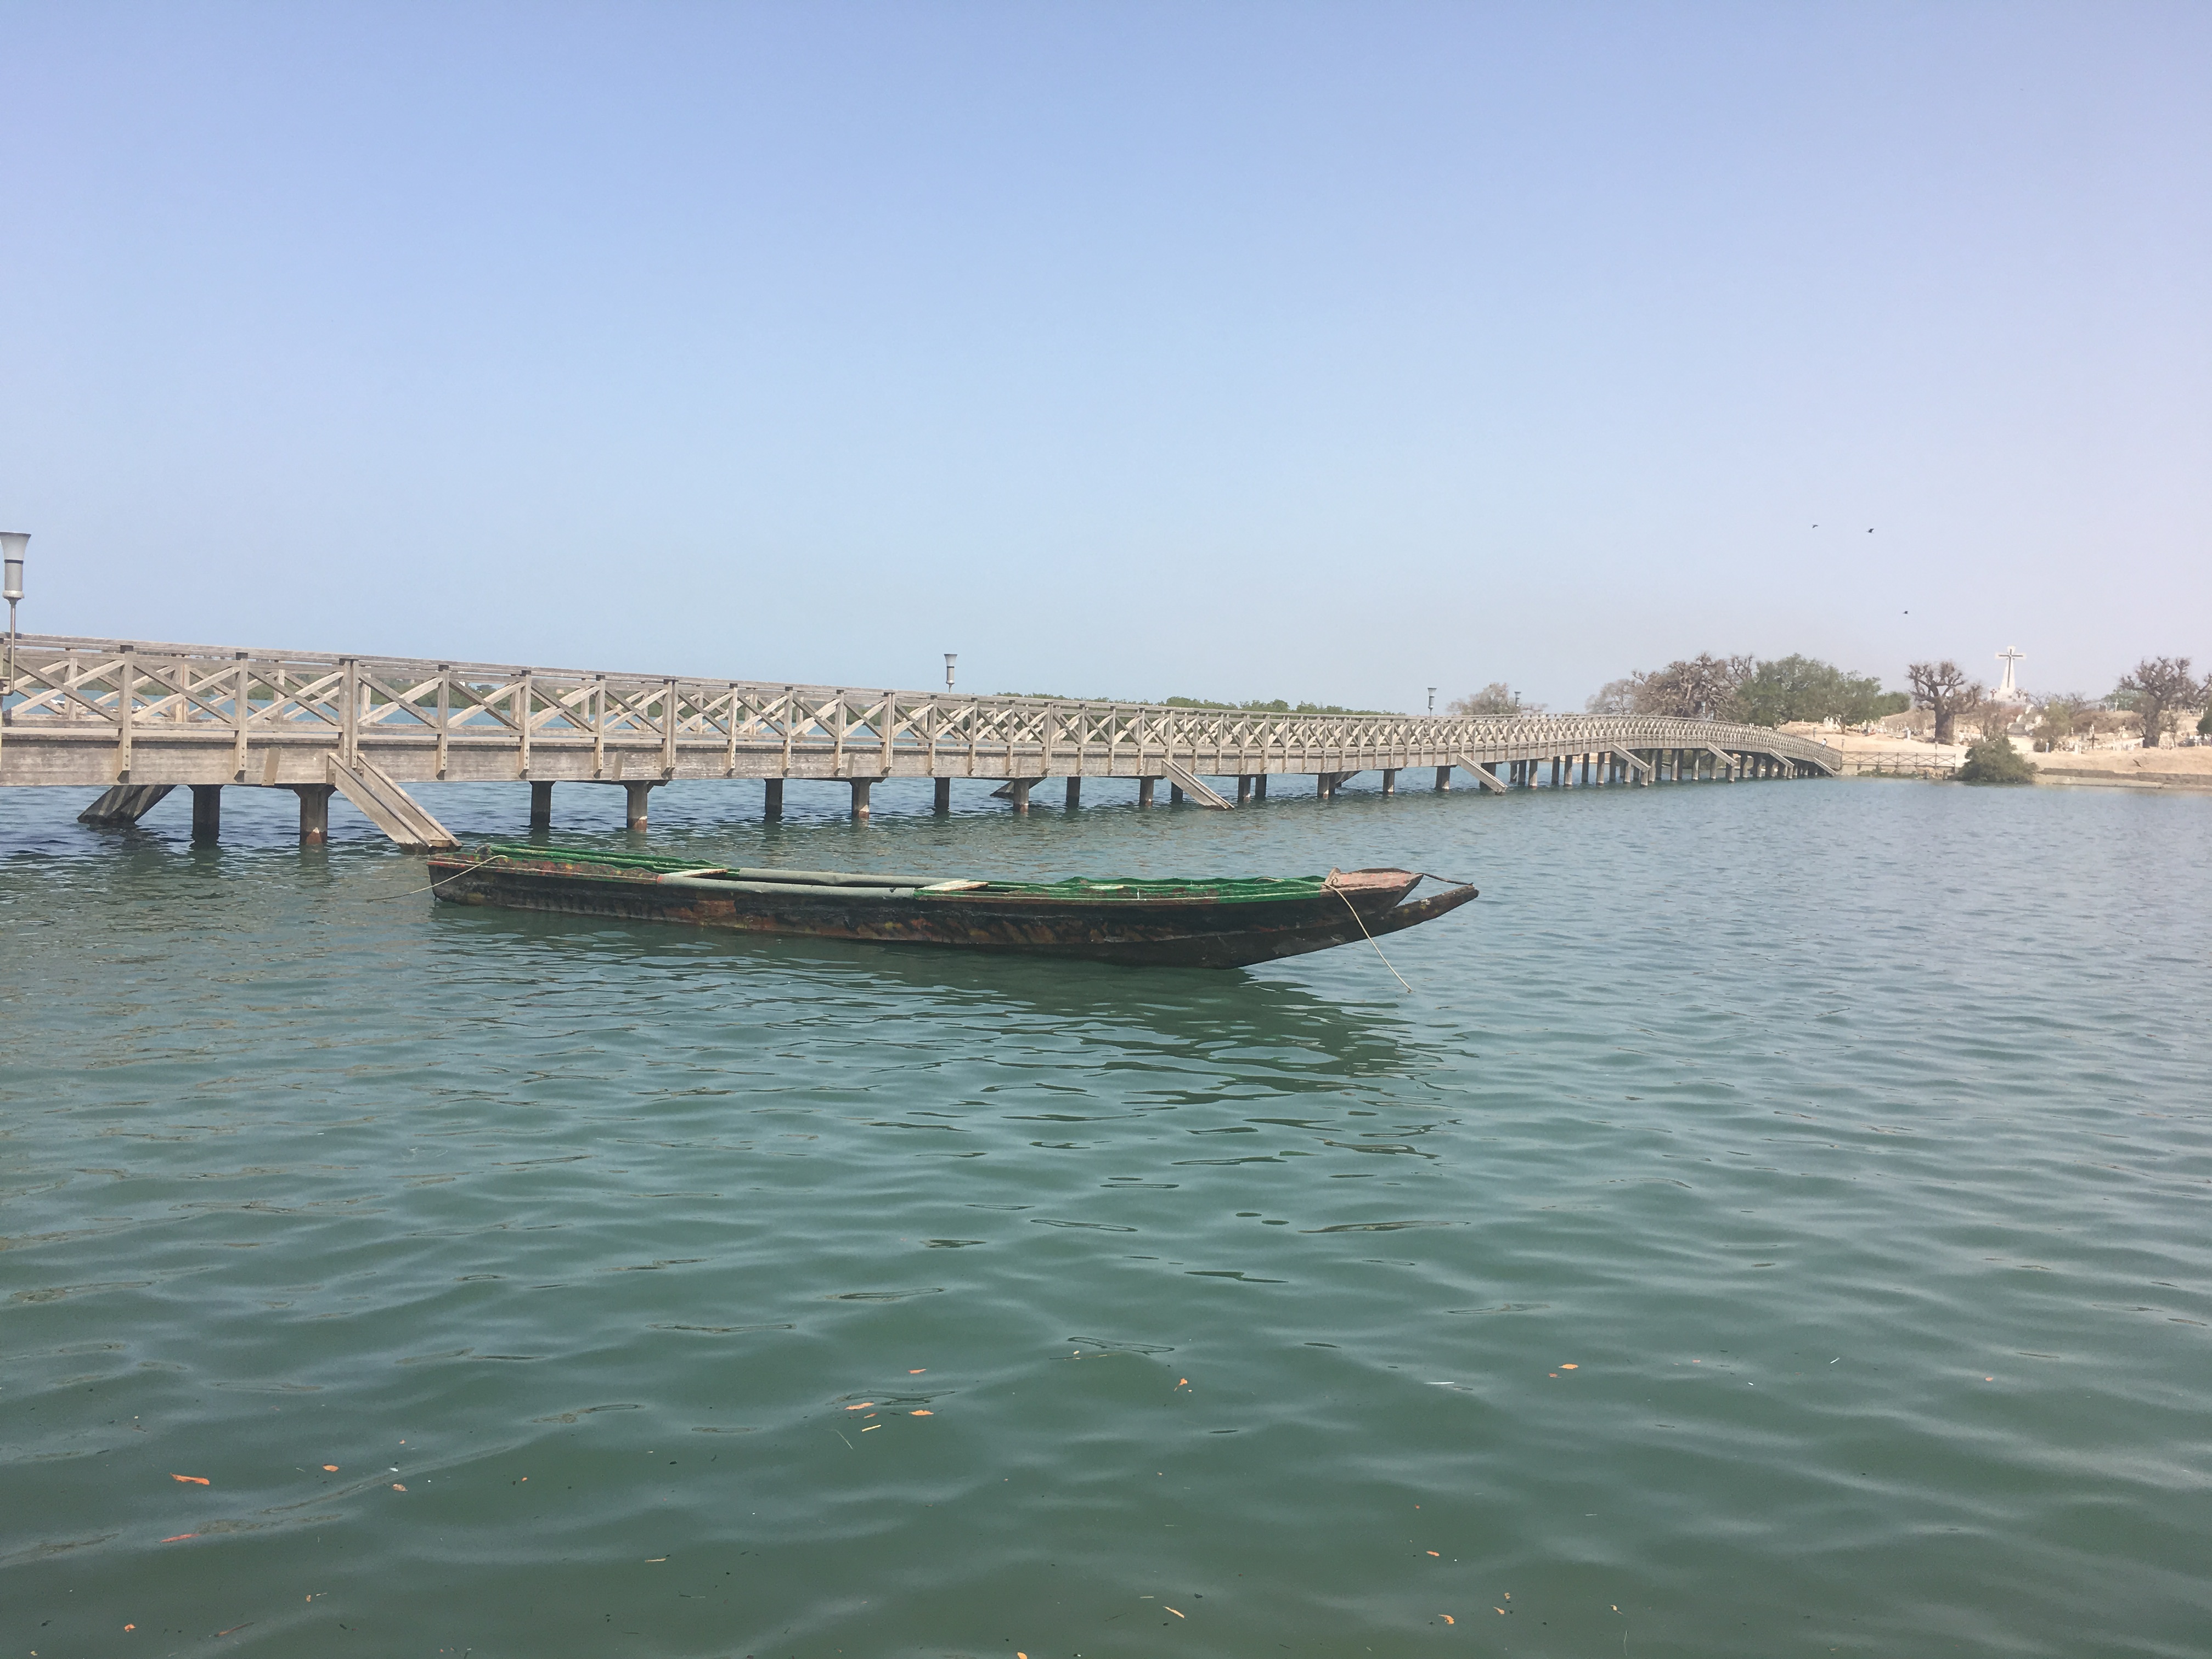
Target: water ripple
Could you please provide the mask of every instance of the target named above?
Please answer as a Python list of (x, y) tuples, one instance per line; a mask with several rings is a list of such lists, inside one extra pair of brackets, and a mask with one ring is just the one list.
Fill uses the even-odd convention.
[[(1241, 813), (927, 814), (926, 792), (885, 785), (867, 830), (805, 806), (764, 830), (707, 785), (658, 791), (653, 842), (714, 860), (1048, 874), (1401, 864), (1476, 871), (1482, 903), (1389, 945), (1414, 994), (1350, 951), (1237, 974), (1149, 973), (423, 908), (418, 869), (352, 825), (323, 854), (287, 845), (284, 815), (246, 791), (219, 848), (191, 848), (161, 813), (125, 836), (84, 831), (40, 791), (0, 798), (8, 1065), (0, 1073), (6, 1602), (46, 1654), (111, 1652), (121, 1623), (272, 1656), (331, 1647), (492, 1654), (1405, 1653), (1467, 1640), (1536, 1653), (2197, 1655), (2212, 1625), (2209, 1073), (2197, 1009), (2212, 989), (2205, 799), (1838, 785), (1273, 802)], [(519, 791), (454, 787), (433, 808), (469, 834), (511, 831)]]

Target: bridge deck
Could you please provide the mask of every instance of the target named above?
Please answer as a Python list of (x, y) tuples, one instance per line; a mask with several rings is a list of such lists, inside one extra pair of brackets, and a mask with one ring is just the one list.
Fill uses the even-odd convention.
[(17, 642), (15, 681), (0, 726), (0, 785), (274, 787), (313, 790), (356, 784), (381, 788), (362, 766), (393, 784), (437, 781), (584, 781), (629, 784), (640, 822), (643, 788), (680, 779), (827, 780), (852, 784), (861, 811), (868, 782), (896, 777), (977, 778), (1015, 783), (1017, 805), (1026, 804), (1027, 784), (1044, 778), (1316, 775), (1328, 793), (1346, 775), (1379, 769), (1470, 767), (1534, 783), (1534, 764), (1595, 759), (1602, 777), (1682, 778), (1685, 755), (1717, 756), (1730, 775), (1832, 775), (1842, 760), (1828, 747), (1765, 728), (1635, 716), (1306, 716), (1122, 703), (854, 689), (27, 635)]

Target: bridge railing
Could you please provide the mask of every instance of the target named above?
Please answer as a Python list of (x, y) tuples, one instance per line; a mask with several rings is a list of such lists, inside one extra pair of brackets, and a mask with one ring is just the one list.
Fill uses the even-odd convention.
[(513, 749), (527, 776), (533, 747), (591, 754), (595, 773), (611, 752), (658, 767), (664, 776), (771, 769), (801, 758), (843, 777), (908, 772), (1012, 776), (1096, 769), (1128, 775), (1169, 758), (1203, 774), (1340, 772), (1469, 761), (1486, 764), (1607, 750), (1710, 749), (1767, 753), (1836, 771), (1841, 757), (1826, 745), (1768, 728), (1638, 715), (1308, 715), (1124, 702), (856, 689), (27, 635), (19, 640), (0, 739), (104, 738), (118, 745), (125, 777), (132, 745), (143, 741), (231, 743), (242, 775), (248, 744), (303, 741), (331, 746), (346, 757), (387, 745), (435, 746), (439, 775), (452, 747)]

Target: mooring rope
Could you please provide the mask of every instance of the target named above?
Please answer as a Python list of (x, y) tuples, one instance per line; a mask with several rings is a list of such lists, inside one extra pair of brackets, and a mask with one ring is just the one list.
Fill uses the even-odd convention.
[(1379, 958), (1409, 994), (1413, 993), (1413, 988), (1394, 967), (1366, 927), (1364, 921), (1343, 889), (1332, 885), (1332, 890), (1336, 891), (1352, 913), (1356, 922)]
[(392, 895), (378, 896), (361, 901), (366, 902), (392, 902), (402, 897), (416, 896), (422, 893), (430, 892), (494, 861), (501, 855), (495, 854), (480, 860), (476, 863), (446, 878), (434, 881), (425, 887)]

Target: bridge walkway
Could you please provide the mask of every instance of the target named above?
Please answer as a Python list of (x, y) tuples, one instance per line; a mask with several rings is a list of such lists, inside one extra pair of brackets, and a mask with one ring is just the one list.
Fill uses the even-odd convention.
[[(1156, 787), (1224, 811), (1265, 795), (1271, 777), (1311, 776), (1322, 799), (1361, 772), (1379, 771), (1389, 793), (1406, 771), (1433, 768), (1435, 788), (1448, 789), (1455, 769), (1474, 775), (1484, 790), (1836, 775), (1843, 757), (1826, 745), (1762, 727), (1628, 715), (1311, 716), (1133, 703), (881, 690), (30, 635), (17, 641), (15, 678), (0, 713), (0, 786), (70, 786), (101, 790), (86, 820), (130, 823), (177, 786), (194, 789), (196, 823), (216, 834), (223, 787), (285, 788), (300, 795), (303, 841), (324, 837), (330, 794), (342, 791), (402, 846), (452, 845), (452, 838), (406, 791), (410, 783), (506, 781), (532, 785), (532, 823), (550, 822), (551, 785), (565, 781), (623, 787), (631, 827), (644, 828), (651, 789), (685, 778), (763, 781), (767, 811), (779, 814), (787, 781), (822, 781), (849, 788), (854, 814), (866, 817), (872, 785), (890, 778), (933, 778), (938, 809), (949, 810), (955, 780), (991, 780), (1019, 812), (1039, 782), (1063, 777), (1073, 805), (1085, 778), (1130, 778), (1148, 807)], [(1236, 780), (1234, 800), (1206, 779)]]

